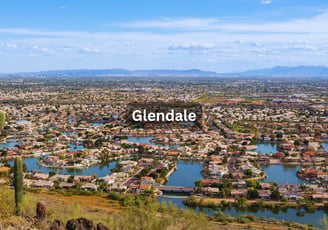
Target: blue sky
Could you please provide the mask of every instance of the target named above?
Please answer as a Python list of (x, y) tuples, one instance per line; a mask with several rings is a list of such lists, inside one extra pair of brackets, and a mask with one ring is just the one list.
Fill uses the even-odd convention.
[(236, 72), (250, 69), (270, 67), (280, 65), (288, 66), (303, 65), (327, 65), (328, 55), (328, 1), (324, 0), (192, 0), (185, 1), (179, 0), (84, 0), (80, 1), (74, 0), (13, 0), (0, 2), (0, 73), (62, 69), (102, 68), (153, 69), (186, 69), (195, 68), (220, 72)]

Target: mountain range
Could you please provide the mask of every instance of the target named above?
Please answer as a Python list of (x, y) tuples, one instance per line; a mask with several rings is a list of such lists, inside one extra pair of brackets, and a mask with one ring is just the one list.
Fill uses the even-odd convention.
[(211, 71), (205, 71), (197, 69), (181, 70), (170, 69), (138, 70), (114, 69), (87, 69), (65, 70), (54, 70), (35, 72), (27, 72), (8, 74), (0, 74), (0, 76), (35, 76), (39, 77), (70, 76), (127, 76), (172, 76), (176, 76), (180, 77), (185, 76), (210, 77), (238, 76), (245, 77), (314, 77), (328, 77), (328, 67), (320, 66), (296, 66), (292, 67), (276, 66), (278, 67), (260, 69), (250, 70), (244, 72), (230, 73), (219, 73)]
[(292, 67), (276, 66), (278, 67), (259, 69), (246, 71), (241, 73), (239, 73), (239, 75), (244, 76), (279, 76), (294, 77), (292, 76), (299, 77), (328, 77), (328, 67), (320, 66), (298, 66)]

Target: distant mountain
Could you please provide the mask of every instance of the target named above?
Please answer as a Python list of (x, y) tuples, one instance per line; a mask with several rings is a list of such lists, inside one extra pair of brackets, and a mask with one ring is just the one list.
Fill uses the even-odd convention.
[(301, 66), (289, 67), (277, 66), (277, 67), (261, 69), (251, 70), (239, 73), (237, 74), (240, 76), (279, 76), (298, 77), (328, 77), (328, 67), (320, 66)]
[(218, 76), (218, 73), (210, 71), (204, 71), (196, 69), (182, 70), (163, 70), (159, 69), (151, 70), (137, 70), (115, 69), (79, 69), (77, 70), (55, 70), (35, 72), (16, 73), (12, 74), (2, 74), (0, 75), (19, 76), (42, 76), (46, 77), (61, 76), (116, 76)]
[(0, 76), (4, 76), (35, 77), (56, 77), (73, 76), (77, 77), (90, 76), (130, 76), (167, 77), (181, 77), (185, 76), (206, 77), (280, 77), (328, 77), (328, 67), (320, 66), (298, 66), (292, 67), (276, 66), (278, 67), (259, 69), (251, 70), (243, 72), (235, 73), (219, 73), (211, 71), (205, 71), (197, 69), (182, 70), (168, 69), (139, 70), (129, 70), (117, 68), (118, 69), (87, 69), (65, 70), (54, 70), (35, 72), (29, 72), (9, 74), (0, 74)]

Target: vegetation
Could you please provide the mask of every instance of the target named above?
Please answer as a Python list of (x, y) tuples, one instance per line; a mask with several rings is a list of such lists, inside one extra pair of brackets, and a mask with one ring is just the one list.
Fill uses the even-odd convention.
[(4, 111), (0, 110), (0, 130), (2, 130), (4, 126), (6, 118), (6, 113)]
[(16, 157), (15, 159), (14, 166), (14, 181), (15, 195), (16, 213), (17, 216), (21, 216), (22, 215), (22, 211), (23, 193), (23, 167), (22, 160), (20, 157)]

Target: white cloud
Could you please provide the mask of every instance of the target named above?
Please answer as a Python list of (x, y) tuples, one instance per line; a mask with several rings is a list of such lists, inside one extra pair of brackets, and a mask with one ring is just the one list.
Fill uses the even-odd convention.
[[(324, 10), (319, 14), (315, 16), (307, 18), (290, 19), (285, 21), (277, 22), (270, 22), (272, 21), (264, 22), (244, 23), (225, 20), (221, 20), (217, 18), (191, 18), (169, 19), (155, 20), (136, 22), (121, 24), (121, 26), (133, 28), (166, 29), (186, 31), (210, 31), (233, 32), (260, 32), (266, 33), (270, 32), (275, 33), (328, 33), (328, 27), (326, 26), (328, 23), (328, 10)], [(270, 0), (263, 0), (264, 4), (269, 4)]]
[(0, 49), (17, 49), (18, 47), (18, 45), (14, 43), (9, 43), (1, 42), (0, 45)]
[(105, 53), (105, 52), (99, 49), (91, 48), (82, 48), (78, 51), (82, 53), (96, 54)]
[(134, 28), (153, 28), (172, 29), (197, 29), (201, 30), (206, 29), (211, 26), (217, 23), (217, 19), (213, 18), (184, 18), (180, 19), (164, 18), (165, 19), (157, 20), (144, 21), (136, 22), (132, 22), (124, 24), (122, 24), (122, 26)]
[(261, 3), (261, 4), (268, 5), (266, 4), (271, 4), (273, 2), (270, 0), (262, 0)]
[(168, 47), (169, 50), (202, 50), (213, 49), (215, 46), (213, 44), (205, 43), (184, 43), (182, 44), (175, 44)]
[[(136, 68), (194, 68), (209, 69), (226, 72), (266, 66), (283, 65), (314, 64), (319, 65), (326, 64), (328, 45), (328, 10), (309, 18), (289, 20), (277, 22), (249, 23), (243, 23), (212, 18), (163, 19), (144, 22), (134, 22), (128, 23), (118, 32), (57, 31), (22, 28), (0, 28), (0, 58), (12, 63), (7, 65), (0, 63), (1, 72), (8, 71), (10, 66), (15, 70), (17, 61), (28, 70), (42, 68), (78, 68), (85, 66), (91, 68), (109, 67)], [(132, 33), (126, 26), (133, 27)]]

